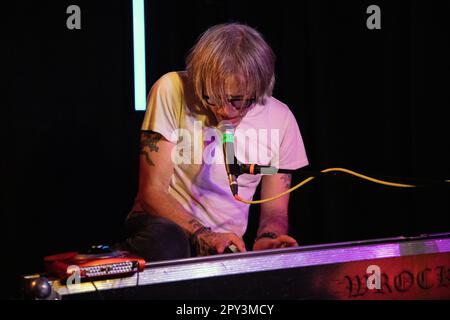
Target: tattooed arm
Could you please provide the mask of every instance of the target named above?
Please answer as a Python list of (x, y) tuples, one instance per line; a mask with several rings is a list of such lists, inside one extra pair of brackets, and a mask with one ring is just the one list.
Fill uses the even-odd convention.
[(168, 191), (170, 182), (174, 168), (171, 158), (171, 154), (175, 144), (168, 141), (159, 133), (150, 131), (141, 131), (140, 148), (139, 181), (139, 189), (138, 196), (139, 202), (143, 210), (152, 214), (172, 220), (179, 225), (189, 234), (192, 234), (199, 228), (203, 226), (171, 196)]
[(216, 233), (211, 231), (208, 226), (204, 226), (187, 211), (168, 191), (174, 168), (171, 156), (172, 151), (175, 145), (164, 138), (161, 134), (150, 131), (141, 131), (139, 178), (139, 190), (138, 197), (141, 207), (144, 211), (170, 220), (174, 222), (184, 229), (189, 236), (195, 235), (195, 241), (199, 255), (205, 255), (213, 252), (222, 253), (226, 247), (232, 243), (236, 245), (240, 251), (245, 251), (245, 246), (242, 240), (234, 234), (228, 233)]
[[(267, 203), (262, 204), (258, 231), (257, 235), (260, 236), (264, 234), (270, 235), (274, 238), (264, 237), (257, 240), (254, 246), (254, 250), (268, 249), (286, 246), (294, 246), (298, 243), (292, 238), (287, 236), (288, 230), (288, 213), (289, 193), (287, 195)], [(261, 195), (262, 199), (271, 198), (291, 188), (291, 174), (277, 174), (275, 175), (267, 175), (262, 177)]]

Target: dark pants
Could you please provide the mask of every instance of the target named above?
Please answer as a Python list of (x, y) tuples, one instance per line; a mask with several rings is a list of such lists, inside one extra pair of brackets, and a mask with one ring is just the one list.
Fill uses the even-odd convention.
[(125, 225), (127, 240), (119, 245), (119, 249), (128, 251), (143, 258), (148, 262), (187, 258), (192, 256), (190, 242), (188, 237), (184, 230), (176, 224), (167, 219), (159, 217), (152, 216), (146, 213), (131, 213), (127, 219)]

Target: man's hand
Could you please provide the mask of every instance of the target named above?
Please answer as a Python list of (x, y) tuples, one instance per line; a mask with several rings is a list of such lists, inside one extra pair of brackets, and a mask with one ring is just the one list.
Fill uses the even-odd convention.
[(259, 239), (254, 242), (253, 249), (254, 251), (261, 250), (272, 249), (288, 247), (293, 247), (298, 246), (298, 245), (297, 241), (293, 238), (287, 235), (281, 235), (273, 239), (265, 237)]
[(194, 240), (198, 256), (203, 256), (217, 254), (222, 254), (227, 247), (233, 244), (237, 247), (240, 252), (246, 252), (245, 245), (243, 240), (233, 233), (216, 233), (209, 230), (206, 230), (198, 234), (197, 234)]

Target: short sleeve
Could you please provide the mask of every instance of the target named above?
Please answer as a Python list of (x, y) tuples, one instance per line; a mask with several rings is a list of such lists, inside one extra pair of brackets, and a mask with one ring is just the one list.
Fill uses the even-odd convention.
[(177, 143), (177, 139), (174, 133), (178, 128), (178, 124), (180, 116), (182, 104), (182, 89), (181, 82), (177, 73), (173, 72), (163, 76), (152, 86), (148, 98), (146, 111), (142, 125), (141, 130), (158, 132), (169, 141), (173, 143)]
[(286, 107), (286, 116), (281, 134), (280, 141), (279, 152), (276, 157), (273, 158), (271, 165), (282, 169), (298, 169), (309, 164), (303, 141), (298, 124), (295, 117), (290, 110)]

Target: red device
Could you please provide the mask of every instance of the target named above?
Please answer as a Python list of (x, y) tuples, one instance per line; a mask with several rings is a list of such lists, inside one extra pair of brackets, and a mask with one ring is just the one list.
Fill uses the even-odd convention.
[(46, 271), (49, 275), (65, 280), (76, 272), (79, 272), (80, 281), (101, 278), (112, 278), (128, 276), (132, 275), (137, 272), (142, 272), (145, 267), (145, 260), (139, 257), (133, 255), (126, 251), (116, 251), (112, 250), (107, 246), (94, 246), (85, 253), (71, 252), (44, 257)]

